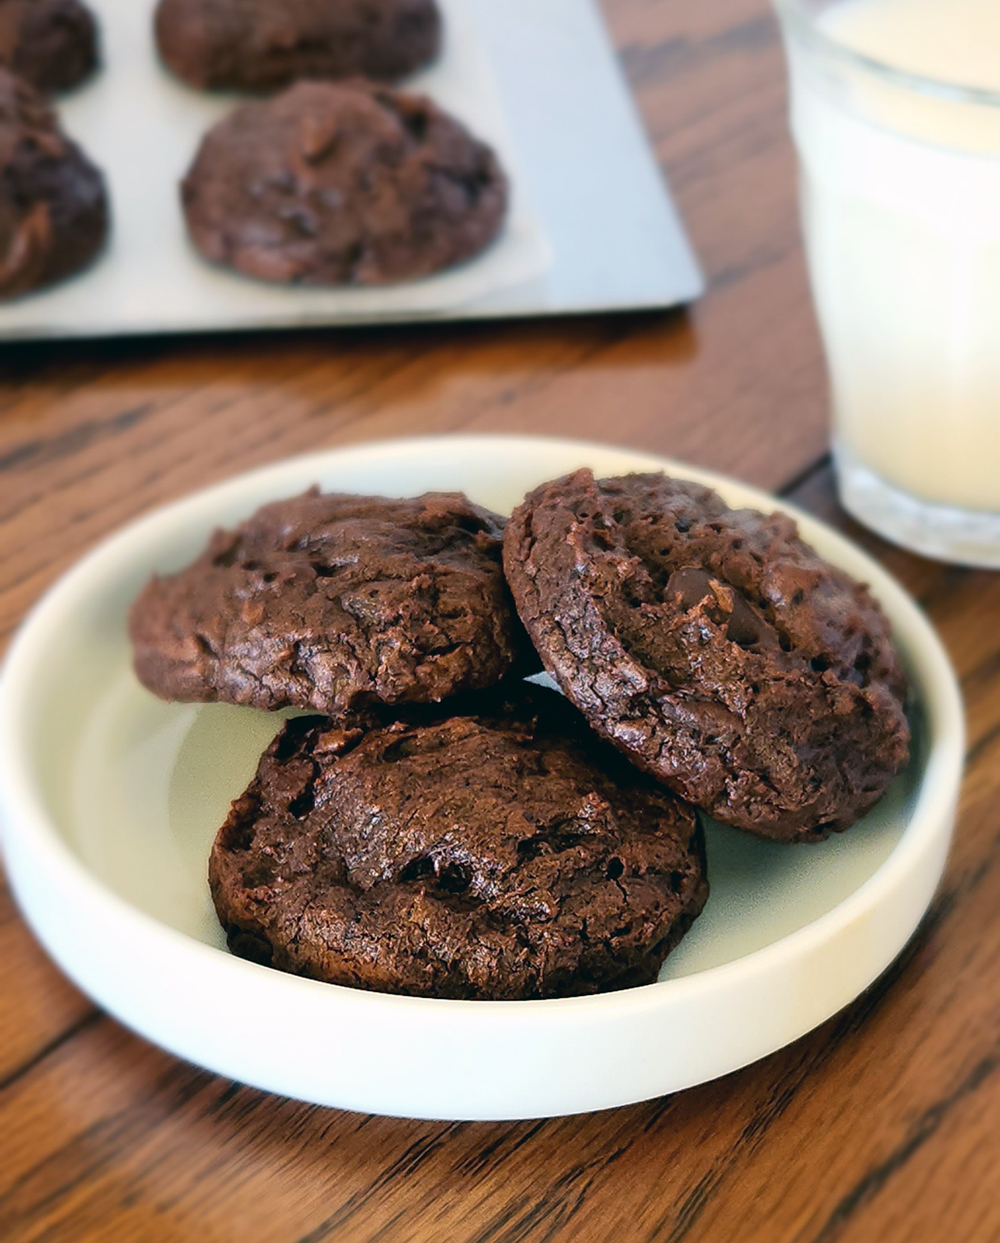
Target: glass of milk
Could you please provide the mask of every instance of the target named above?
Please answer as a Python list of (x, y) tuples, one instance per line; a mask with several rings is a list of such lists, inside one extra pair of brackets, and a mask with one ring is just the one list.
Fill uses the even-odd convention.
[(835, 459), (841, 500), (856, 517), (888, 538), (928, 557), (1000, 568), (1000, 0), (777, 0), (790, 61), (792, 128), (800, 159), (803, 221), (811, 279), (831, 376)]

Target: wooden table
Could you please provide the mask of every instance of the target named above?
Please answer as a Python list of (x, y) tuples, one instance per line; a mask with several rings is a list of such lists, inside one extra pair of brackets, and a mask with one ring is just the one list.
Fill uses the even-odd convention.
[(360, 1117), (273, 1098), (173, 1060), (101, 1014), (52, 967), (0, 889), (0, 1238), (6, 1243), (321, 1243), (537, 1243), (586, 1239), (627, 1243), (835, 1243), (983, 1243), (1000, 1239), (1000, 635), (1000, 576), (935, 565), (896, 551), (847, 522), (833, 500), (826, 446), (824, 375), (797, 236), (792, 155), (784, 124), (784, 74), (777, 31), (765, 0), (605, 0), (608, 19), (644, 116), (710, 278), (710, 292), (692, 312), (570, 321), (4, 348), (0, 355), (0, 637), (4, 641), (43, 588), (107, 532), (157, 504), (251, 466), (306, 449), (402, 434), (491, 429), (586, 436), (690, 459), (780, 491), (847, 528), (910, 586), (942, 632), (965, 685), (970, 725), (969, 768), (956, 844), (943, 889), (909, 950), (867, 994), (816, 1032), (751, 1068), (678, 1096), (604, 1114), (525, 1124), (441, 1124)]

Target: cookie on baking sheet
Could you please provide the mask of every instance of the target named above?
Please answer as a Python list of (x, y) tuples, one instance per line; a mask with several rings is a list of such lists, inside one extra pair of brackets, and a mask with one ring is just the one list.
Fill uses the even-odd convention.
[(174, 73), (195, 87), (257, 91), (278, 89), (297, 80), (341, 78), (360, 74), (382, 80), (396, 80), (435, 59), (441, 44), (441, 17), (435, 0), (160, 0), (155, 17), (155, 37), (162, 58)]
[(176, 575), (152, 578), (133, 606), (130, 619), (136, 673), (146, 686), (166, 700), (223, 701), (268, 709), (295, 706), (337, 715), (368, 703), (435, 702), (462, 690), (489, 687), (513, 671), (538, 669), (537, 659), (516, 616), (500, 566), (503, 520), (459, 494), (430, 494), (410, 500), (321, 493), (314, 489), (299, 497), (266, 505), (235, 531), (217, 531), (198, 560)]
[(515, 512), (506, 529), (504, 565), (522, 619), (549, 671), (595, 729), (642, 767), (720, 821), (781, 841), (815, 841), (849, 826), (878, 800), (907, 760), (909, 733), (904, 710), (905, 680), (891, 642), (888, 621), (866, 588), (823, 560), (798, 537), (796, 525), (787, 515), (728, 509), (714, 491), (655, 473), (600, 480), (585, 469), (536, 489)]
[(192, 242), (206, 259), (263, 280), (316, 285), (379, 285), (421, 278), (472, 258), (498, 236), (507, 209), (508, 183), (491, 149), (426, 98), (399, 93), (358, 80), (345, 83), (300, 83), (274, 99), (243, 104), (209, 131), (182, 185), (183, 210)]
[(290, 720), (263, 756), (256, 775), (217, 836), (209, 868), (214, 905), (234, 953), (270, 966), (332, 983), (388, 992), (447, 998), (522, 999), (584, 994), (652, 982), (666, 956), (701, 910), (707, 897), (703, 840), (693, 811), (598, 740), (562, 696), (525, 684), (468, 698), (461, 708), (411, 709), (402, 720), (334, 727), (325, 717)]
[(44, 92), (68, 90), (83, 81), (98, 64), (97, 27), (91, 11), (79, 0), (0, 0), (0, 65)]
[(0, 68), (0, 298), (10, 299), (53, 283), (86, 266), (103, 246), (108, 228), (108, 205), (103, 175), (61, 131), (54, 113), (30, 85)]

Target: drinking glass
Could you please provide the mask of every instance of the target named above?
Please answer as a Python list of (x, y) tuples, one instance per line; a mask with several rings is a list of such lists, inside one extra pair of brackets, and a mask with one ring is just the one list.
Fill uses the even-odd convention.
[(800, 164), (802, 218), (812, 288), (829, 368), (835, 465), (841, 502), (859, 520), (899, 545), (942, 560), (1000, 568), (1000, 93), (934, 81), (850, 50), (823, 26), (823, 13), (845, 0), (775, 0), (783, 30), (791, 77), (791, 124)]

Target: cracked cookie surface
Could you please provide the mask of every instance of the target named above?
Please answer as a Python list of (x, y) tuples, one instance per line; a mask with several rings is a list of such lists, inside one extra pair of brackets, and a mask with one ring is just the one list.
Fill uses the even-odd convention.
[(428, 99), (355, 80), (343, 83), (301, 82), (273, 99), (241, 105), (209, 131), (182, 185), (182, 204), (192, 242), (206, 259), (265, 281), (318, 285), (379, 285), (421, 278), (468, 260), (480, 252), (499, 234), (508, 206), (508, 182), (492, 150)]
[(539, 665), (514, 611), (501, 568), (502, 519), (457, 494), (431, 494), (409, 500), (322, 493), (315, 489), (301, 496), (267, 505), (235, 531), (216, 531), (200, 558), (176, 575), (153, 578), (134, 603), (129, 621), (136, 674), (147, 687), (165, 699), (207, 702), (217, 700), (267, 709), (299, 707), (337, 715), (368, 703), (435, 702), (462, 690), (488, 687), (514, 671), (532, 672)]
[(708, 488), (653, 473), (600, 480), (585, 470), (537, 488), (514, 513), (505, 536), (504, 565), (521, 617), (549, 671), (595, 729), (647, 771), (722, 822), (782, 841), (815, 841), (849, 826), (879, 799), (908, 758), (909, 732), (903, 706), (905, 682), (885, 616), (866, 588), (823, 560), (798, 537), (796, 525), (787, 515), (731, 510)]
[(216, 838), (209, 867), (213, 900), (233, 951), (245, 958), (331, 983), (411, 995), (475, 999), (525, 999), (582, 994), (652, 982), (664, 958), (700, 911), (707, 897), (703, 840), (693, 810), (635, 769), (593, 735), (575, 710), (555, 692), (522, 684), (467, 698), (459, 709), (409, 709), (402, 719), (335, 726), (323, 717), (290, 720), (262, 758), (256, 775)]
[(401, 78), (434, 59), (441, 45), (441, 18), (435, 0), (160, 0), (155, 17), (155, 33), (160, 54), (175, 74), (197, 88), (244, 90), (272, 90), (302, 79), (329, 79), (361, 74), (382, 80)]

